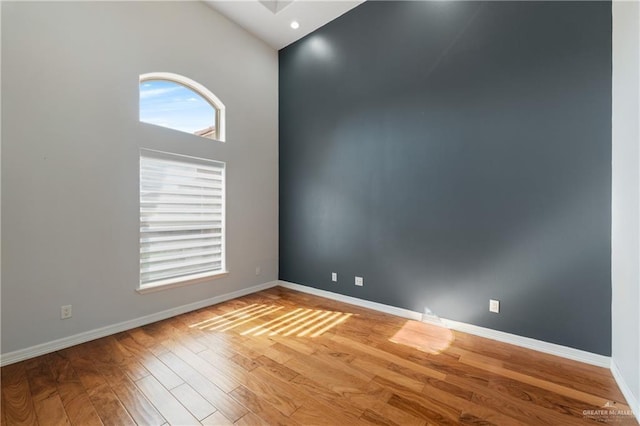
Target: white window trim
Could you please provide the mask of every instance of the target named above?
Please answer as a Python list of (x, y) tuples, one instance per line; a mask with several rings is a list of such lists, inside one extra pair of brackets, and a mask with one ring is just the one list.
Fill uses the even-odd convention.
[[(139, 159), (143, 156), (162, 158), (183, 158), (195, 162), (201, 162), (205, 163), (212, 162), (220, 163), (224, 164), (224, 183), (222, 191), (222, 196), (223, 208), (221, 213), (222, 221), (222, 234), (221, 238), (222, 258), (222, 266), (221, 270), (209, 271), (184, 277), (169, 278), (165, 280), (157, 281), (152, 284), (142, 285), (139, 279), (136, 291), (140, 294), (144, 294), (195, 284), (226, 277), (229, 273), (226, 260), (227, 256), (226, 249), (226, 190), (227, 182), (226, 175), (227, 169), (226, 162), (186, 155), (141, 148), (139, 151)], [(141, 176), (139, 171), (138, 176)]]
[(226, 116), (225, 107), (221, 100), (203, 85), (182, 75), (166, 72), (152, 72), (139, 75), (139, 83), (151, 80), (162, 80), (174, 82), (182, 85), (194, 91), (200, 95), (213, 106), (216, 112), (215, 122), (216, 130), (216, 137), (213, 139), (222, 142), (226, 142)]
[(225, 270), (223, 271), (218, 271), (211, 273), (200, 274), (202, 276), (194, 276), (188, 279), (181, 279), (167, 280), (167, 282), (148, 286), (142, 286), (136, 289), (139, 294), (144, 294), (176, 288), (200, 283), (216, 279), (223, 278), (229, 275), (229, 271)]

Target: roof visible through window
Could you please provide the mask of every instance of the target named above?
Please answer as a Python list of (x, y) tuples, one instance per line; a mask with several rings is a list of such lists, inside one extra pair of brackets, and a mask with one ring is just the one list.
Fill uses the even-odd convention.
[(140, 90), (139, 94), (140, 104), (140, 121), (201, 136), (216, 138), (216, 110), (212, 104), (195, 91), (181, 84), (166, 80), (145, 80), (140, 82)]

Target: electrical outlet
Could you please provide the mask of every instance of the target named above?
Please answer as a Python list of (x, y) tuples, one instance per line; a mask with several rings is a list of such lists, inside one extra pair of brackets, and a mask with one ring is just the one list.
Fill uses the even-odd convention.
[(261, 274), (261, 269), (258, 265), (255, 269), (255, 275), (257, 276)]
[(355, 285), (358, 286), (363, 286), (363, 277), (360, 277), (356, 276), (355, 279)]
[(332, 282), (337, 282), (338, 280), (337, 273), (333, 272), (331, 274), (331, 278)]
[(433, 312), (430, 308), (426, 307), (424, 308), (424, 312), (422, 315), (422, 322), (429, 323), (438, 324), (442, 324), (442, 322), (438, 315)]
[(60, 318), (63, 319), (67, 319), (72, 317), (72, 305), (63, 305), (65, 306), (61, 306), (61, 311)]
[(500, 309), (500, 303), (498, 300), (490, 299), (489, 310), (491, 312), (495, 313), (499, 313)]

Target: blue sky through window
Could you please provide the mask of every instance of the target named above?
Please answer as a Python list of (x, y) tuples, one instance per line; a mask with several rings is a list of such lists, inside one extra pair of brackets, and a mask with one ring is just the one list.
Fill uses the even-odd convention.
[(180, 84), (171, 81), (161, 80), (148, 80), (140, 83), (139, 102), (139, 117), (140, 121), (189, 133), (194, 133), (208, 128), (215, 125), (215, 110), (212, 105), (196, 92)]

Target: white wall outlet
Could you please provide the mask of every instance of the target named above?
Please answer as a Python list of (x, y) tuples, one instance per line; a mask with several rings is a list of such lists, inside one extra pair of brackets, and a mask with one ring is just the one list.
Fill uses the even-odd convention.
[(332, 282), (337, 282), (338, 280), (337, 273), (333, 272), (331, 274), (331, 278)]
[(255, 275), (257, 276), (261, 274), (261, 269), (258, 265), (255, 269)]
[(355, 285), (358, 286), (363, 286), (363, 277), (360, 277), (356, 276), (355, 279)]
[(499, 313), (500, 309), (500, 304), (499, 300), (490, 299), (489, 308), (489, 310), (490, 312)]
[(424, 312), (422, 315), (422, 322), (428, 323), (441, 324), (442, 324), (442, 322), (438, 315), (433, 312), (430, 308), (426, 307), (424, 308)]
[(72, 317), (72, 305), (63, 305), (65, 306), (61, 306), (61, 310), (60, 317), (62, 319), (67, 319)]

